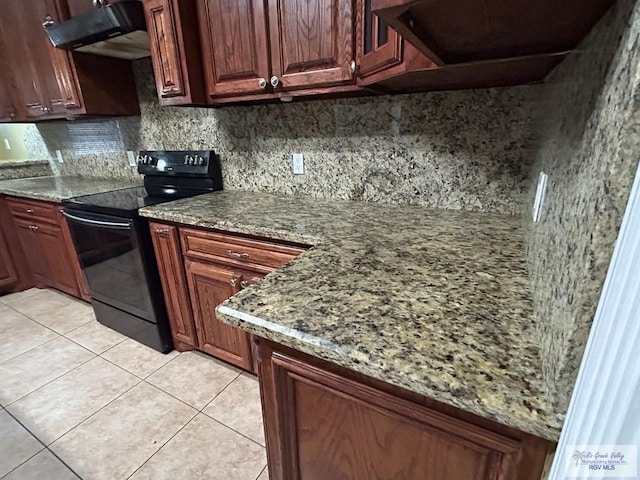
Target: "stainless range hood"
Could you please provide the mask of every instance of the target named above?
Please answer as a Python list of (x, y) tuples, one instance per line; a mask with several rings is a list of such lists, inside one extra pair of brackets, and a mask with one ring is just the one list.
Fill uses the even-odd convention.
[(103, 7), (101, 2), (93, 2), (98, 8), (74, 17), (59, 24), (50, 19), (46, 20), (43, 25), (53, 45), (60, 48), (99, 55), (133, 60), (150, 56), (150, 52), (143, 7), (141, 2), (136, 0), (123, 0)]

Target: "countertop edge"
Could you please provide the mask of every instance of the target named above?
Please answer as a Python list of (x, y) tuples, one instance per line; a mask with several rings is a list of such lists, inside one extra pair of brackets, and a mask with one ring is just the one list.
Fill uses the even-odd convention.
[(352, 362), (347, 366), (343, 359), (349, 354), (339, 355), (340, 347), (317, 337), (305, 336), (303, 339), (297, 331), (255, 316), (237, 310), (222, 304), (215, 308), (218, 319), (230, 325), (312, 356), (335, 364), (401, 388), (464, 411), (526, 433), (554, 442), (559, 440), (562, 424), (561, 418), (556, 428), (531, 428), (530, 419), (511, 416), (505, 420), (505, 412), (474, 403), (457, 402), (452, 398), (443, 398), (440, 392), (435, 392), (428, 389), (416, 389), (397, 379), (376, 375), (375, 369), (356, 363), (356, 368)]

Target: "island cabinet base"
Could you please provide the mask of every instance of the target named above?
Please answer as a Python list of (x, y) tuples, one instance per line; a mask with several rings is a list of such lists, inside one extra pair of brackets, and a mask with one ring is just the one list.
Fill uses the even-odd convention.
[(270, 476), (276, 480), (540, 480), (547, 455), (553, 446), (551, 442), (512, 429), (326, 362), (314, 358), (262, 339), (255, 339), (259, 360), (258, 365), (266, 435)]

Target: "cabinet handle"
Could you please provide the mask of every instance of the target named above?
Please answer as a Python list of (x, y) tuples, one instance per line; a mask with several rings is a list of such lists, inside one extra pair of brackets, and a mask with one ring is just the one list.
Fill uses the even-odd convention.
[(101, 8), (105, 6), (105, 1), (103, 0), (94, 0), (92, 1), (94, 8)]
[(46, 17), (45, 15), (42, 25), (45, 28), (52, 26), (55, 22), (53, 19), (50, 15), (47, 15)]
[(154, 228), (153, 230), (155, 234), (163, 235), (167, 236), (169, 233), (169, 229), (167, 228)]
[(266, 88), (267, 84), (267, 82), (265, 78), (261, 78), (258, 80), (258, 84), (259, 88), (263, 89)]
[(52, 112), (52, 108), (48, 107), (43, 107), (45, 106), (41, 107), (42, 112), (46, 114), (46, 113), (50, 113)]
[(357, 65), (355, 61), (356, 60), (352, 60), (350, 64), (350, 70), (352, 74), (355, 74), (357, 69)]
[(26, 209), (26, 213), (30, 213), (29, 214), (34, 212), (34, 210), (32, 209)]
[(244, 280), (240, 282), (242, 283), (240, 284), (242, 289), (247, 288), (249, 285), (248, 281)]
[(231, 286), (236, 286), (238, 282), (238, 278), (235, 277), (231, 279), (230, 280), (229, 282)]
[(40, 228), (37, 226), (31, 225), (29, 228), (33, 231), (36, 231)]
[(271, 77), (270, 82), (273, 88), (277, 87), (279, 85), (280, 81), (277, 76), (275, 76), (275, 75)]
[(227, 254), (230, 258), (241, 259), (245, 259), (249, 258), (250, 255), (247, 253), (238, 253), (231, 250), (227, 250)]

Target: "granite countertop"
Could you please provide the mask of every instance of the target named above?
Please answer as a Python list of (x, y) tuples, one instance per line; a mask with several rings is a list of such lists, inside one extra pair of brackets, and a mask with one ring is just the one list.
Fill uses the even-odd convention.
[(82, 177), (68, 177), (48, 176), (46, 177), (26, 178), (0, 181), (0, 194), (5, 194), (39, 200), (59, 202), (69, 198), (137, 186), (142, 183), (115, 178), (111, 179), (106, 179)]
[(327, 200), (249, 192), (223, 191), (141, 209), (141, 215), (162, 220), (312, 245), (311, 250), (220, 305), (217, 310), (220, 319), (257, 335), (514, 428), (557, 442), (563, 420), (544, 399), (539, 349), (533, 320), (530, 285), (526, 268), (521, 220), (517, 217), (416, 207)]

